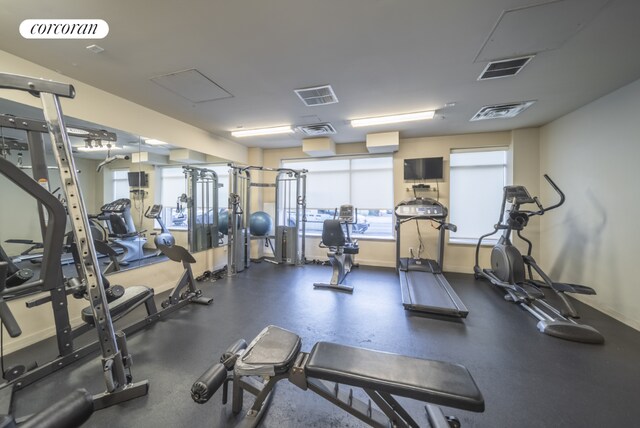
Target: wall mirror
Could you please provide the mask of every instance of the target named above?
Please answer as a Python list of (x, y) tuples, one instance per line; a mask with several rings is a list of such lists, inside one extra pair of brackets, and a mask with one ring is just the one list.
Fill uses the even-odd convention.
[[(74, 158), (86, 207), (91, 218), (93, 237), (107, 244), (100, 256), (101, 268), (107, 274), (167, 260), (156, 248), (156, 242), (165, 243), (174, 242), (195, 252), (223, 245), (227, 240), (218, 218), (226, 218), (228, 169), (224, 160), (188, 150), (153, 139), (66, 116), (66, 126), (75, 135), (70, 137), (74, 150)], [(4, 177), (0, 176), (1, 197), (3, 202), (0, 206), (0, 257), (12, 260), (18, 267), (37, 271), (42, 257), (42, 234), (37, 203)], [(60, 189), (60, 181), (48, 134), (43, 132), (28, 131), (11, 125), (11, 120), (29, 119), (32, 126), (45, 119), (40, 109), (0, 98), (0, 155), (33, 177), (34, 157), (42, 150), (48, 178), (40, 184), (46, 187), (64, 203), (65, 199)], [(68, 252), (63, 255), (62, 261), (64, 272), (73, 276), (73, 256)], [(98, 139), (88, 138), (87, 130), (107, 131)], [(34, 144), (42, 149), (32, 150)], [(69, 246), (68, 240), (60, 245)]]

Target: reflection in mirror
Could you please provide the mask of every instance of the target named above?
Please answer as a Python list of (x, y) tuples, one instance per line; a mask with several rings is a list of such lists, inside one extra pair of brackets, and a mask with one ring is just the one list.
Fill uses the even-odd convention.
[[(229, 170), (227, 164), (207, 164), (196, 167), (192, 165), (181, 166), (171, 165), (160, 167), (158, 175), (160, 179), (158, 185), (161, 190), (156, 193), (160, 196), (156, 201), (162, 209), (160, 216), (164, 224), (174, 235), (185, 234), (191, 252), (196, 252), (204, 249), (218, 247), (226, 244), (225, 226), (220, 224), (219, 220), (226, 218), (226, 210), (228, 195), (228, 183)], [(195, 210), (191, 210), (192, 206), (196, 206)], [(217, 185), (212, 182), (217, 180)]]
[(187, 193), (178, 198), (181, 203), (186, 203), (188, 212), (189, 226), (189, 243), (191, 252), (195, 252), (217, 247), (220, 243), (221, 234), (218, 229), (218, 188), (220, 187), (217, 174), (214, 170), (210, 169), (191, 166), (182, 166), (185, 178)]
[[(87, 209), (91, 219), (93, 236), (104, 244), (99, 255), (103, 272), (108, 273), (167, 260), (157, 249), (157, 243), (173, 243), (198, 251), (224, 244), (227, 237), (218, 232), (218, 218), (220, 211), (226, 211), (228, 170), (226, 164), (209, 165), (202, 161), (207, 157), (199, 153), (191, 152), (200, 159), (198, 167), (212, 170), (217, 177), (218, 187), (198, 180), (195, 188), (197, 203), (191, 223), (196, 225), (193, 236), (189, 234), (190, 228), (188, 198), (180, 198), (184, 194), (189, 195), (188, 174), (182, 166), (193, 162), (188, 158), (174, 157), (172, 153), (186, 150), (149, 137), (136, 135), (79, 119), (66, 117), (66, 125), (73, 131), (70, 135), (76, 167), (79, 171), (79, 182)], [(60, 190), (60, 180), (47, 132), (27, 133), (24, 126), (16, 126), (16, 117), (45, 121), (40, 109), (0, 98), (0, 123), (8, 126), (0, 126), (0, 156), (21, 167), (33, 179), (33, 167), (38, 162), (46, 165), (46, 182), (48, 190), (65, 202)], [(42, 237), (38, 207), (33, 201), (26, 201), (0, 177), (3, 203), (0, 207), (0, 257), (16, 261), (18, 265), (38, 269), (38, 260), (42, 258)], [(75, 270), (71, 254), (67, 252), (62, 257), (63, 270)], [(31, 148), (43, 146), (44, 161), (32, 158), (38, 154)], [(100, 136), (83, 133), (83, 127), (102, 132)], [(69, 249), (70, 241), (62, 244)]]

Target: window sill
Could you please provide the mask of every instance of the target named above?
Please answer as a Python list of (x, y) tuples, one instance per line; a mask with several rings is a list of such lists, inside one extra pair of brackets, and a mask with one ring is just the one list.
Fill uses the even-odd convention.
[[(374, 241), (391, 242), (395, 242), (395, 236), (379, 236), (373, 235), (369, 236), (363, 235), (352, 235), (352, 239), (360, 241)], [(305, 238), (316, 238), (321, 239), (321, 234), (311, 233), (307, 233)]]
[[(187, 232), (188, 230), (188, 228), (172, 227), (168, 227), (166, 228), (170, 231), (180, 231)], [(159, 228), (154, 228), (154, 230), (162, 230)]]

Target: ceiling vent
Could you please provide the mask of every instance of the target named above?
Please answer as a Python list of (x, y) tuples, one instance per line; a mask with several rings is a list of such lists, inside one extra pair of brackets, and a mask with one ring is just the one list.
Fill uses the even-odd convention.
[(515, 117), (534, 103), (536, 101), (524, 101), (526, 102), (504, 104), (484, 106), (469, 120), (474, 121), (493, 119), (505, 119)]
[(318, 136), (331, 135), (336, 134), (335, 128), (329, 123), (317, 123), (315, 124), (301, 125), (296, 127), (296, 130), (299, 131), (308, 136)]
[(519, 73), (524, 67), (533, 57), (533, 54), (529, 56), (493, 61), (489, 62), (477, 80), (485, 80), (513, 76)]
[(294, 90), (294, 91), (306, 106), (316, 106), (337, 103), (338, 100), (331, 86), (326, 84), (325, 86), (314, 87)]

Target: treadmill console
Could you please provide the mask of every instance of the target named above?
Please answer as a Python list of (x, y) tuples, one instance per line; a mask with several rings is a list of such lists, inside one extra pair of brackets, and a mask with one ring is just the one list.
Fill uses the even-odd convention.
[(355, 222), (354, 215), (354, 209), (353, 205), (341, 205), (339, 211), (339, 220), (344, 223), (353, 223)]
[(431, 198), (418, 198), (411, 200), (402, 202), (396, 207), (395, 212), (397, 218), (401, 219), (405, 218), (428, 219), (432, 218), (437, 219), (443, 219), (447, 217), (448, 212), (445, 206)]

